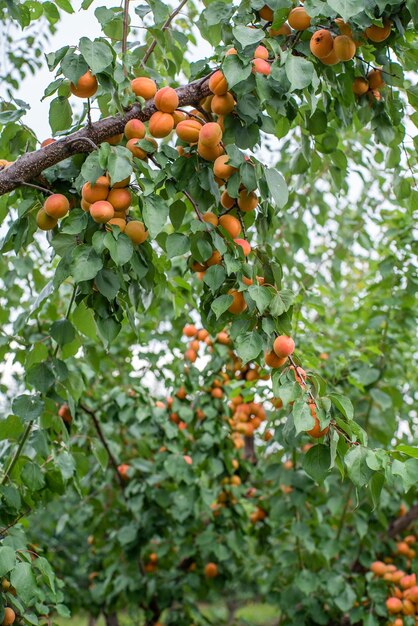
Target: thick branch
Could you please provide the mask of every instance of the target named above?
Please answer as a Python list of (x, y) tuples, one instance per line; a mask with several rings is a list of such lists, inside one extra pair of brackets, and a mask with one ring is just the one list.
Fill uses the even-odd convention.
[[(48, 145), (36, 151), (27, 153), (18, 158), (14, 163), (0, 171), (0, 196), (15, 189), (24, 183), (36, 178), (46, 169), (75, 154), (93, 151), (93, 145), (97, 145), (114, 135), (122, 133), (127, 121), (134, 118), (146, 122), (156, 110), (153, 99), (145, 103), (143, 110), (138, 102), (123, 114), (102, 119), (66, 137)], [(195, 105), (203, 98), (209, 95), (208, 78), (206, 77), (176, 89), (179, 100), (179, 106)]]
[(409, 526), (413, 522), (418, 519), (418, 504), (411, 507), (406, 514), (399, 517), (392, 521), (389, 527), (388, 532), (388, 536), (392, 538), (399, 534)]

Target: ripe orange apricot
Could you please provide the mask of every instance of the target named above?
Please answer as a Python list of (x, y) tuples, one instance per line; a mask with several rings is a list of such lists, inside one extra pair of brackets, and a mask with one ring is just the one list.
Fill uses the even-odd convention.
[(326, 435), (329, 430), (329, 426), (325, 427), (322, 431), (321, 429), (319, 420), (316, 414), (315, 407), (314, 403), (310, 403), (309, 406), (313, 418), (314, 418), (315, 422), (314, 427), (308, 431), (307, 430), (307, 434), (314, 438), (320, 438), (325, 435)]
[(72, 416), (68, 405), (66, 404), (65, 404), (60, 407), (58, 414), (62, 419), (64, 422), (70, 424), (72, 421)]
[(386, 601), (386, 606), (389, 613), (398, 613), (402, 611), (403, 605), (401, 600), (395, 597), (389, 597)]
[(216, 227), (218, 224), (218, 217), (212, 212), (206, 212), (202, 217), (205, 222), (213, 224)]
[(270, 74), (271, 70), (270, 64), (266, 61), (264, 59), (256, 58), (252, 61), (253, 66), (252, 71), (254, 73), (258, 73), (267, 76)]
[(218, 565), (212, 562), (210, 562), (205, 565), (204, 571), (204, 575), (208, 578), (214, 578), (218, 576)]
[(220, 142), (222, 138), (222, 131), (220, 126), (215, 122), (210, 122), (203, 125), (200, 130), (199, 135), (199, 142), (204, 146), (209, 147), (213, 147), (217, 146)]
[(301, 31), (307, 30), (310, 26), (311, 20), (304, 7), (294, 7), (290, 12), (288, 16), (288, 22), (291, 27), (296, 30)]
[(46, 147), (46, 146), (56, 142), (56, 140), (52, 138), (49, 138), (42, 141), (40, 147), (42, 148)]
[(214, 170), (214, 175), (218, 177), (223, 180), (228, 180), (237, 169), (231, 165), (228, 164), (229, 160), (229, 155), (222, 155), (215, 160), (214, 165), (213, 172)]
[(221, 194), (221, 198), (220, 201), (222, 206), (226, 209), (230, 209), (235, 205), (236, 201), (236, 199), (230, 196), (226, 190)]
[(42, 230), (46, 231), (51, 230), (57, 226), (58, 220), (46, 214), (44, 210), (40, 209), (37, 214), (36, 219), (37, 226)]
[(211, 161), (215, 161), (218, 157), (224, 153), (223, 147), (219, 144), (213, 147), (209, 147), (202, 144), (199, 139), (198, 146), (198, 152), (199, 156), (200, 156), (206, 160)]
[(206, 262), (207, 267), (210, 267), (214, 265), (218, 265), (222, 263), (222, 256), (219, 251), (215, 250), (211, 255), (209, 259)]
[(228, 89), (228, 85), (225, 77), (223, 73), (218, 69), (209, 79), (209, 88), (212, 93), (216, 95), (223, 95), (227, 93)]
[(242, 189), (239, 193), (238, 202), (238, 206), (242, 211), (247, 212), (254, 210), (258, 204), (258, 197), (254, 191), (249, 192), (245, 189)]
[(193, 119), (190, 119), (179, 122), (176, 128), (176, 132), (179, 138), (183, 141), (190, 143), (194, 143), (198, 142), (200, 130), (202, 129), (202, 124), (198, 121)]
[(279, 335), (275, 340), (273, 344), (273, 349), (277, 356), (281, 358), (287, 357), (293, 354), (295, 348), (295, 344), (292, 338), (288, 336), (284, 335)]
[(266, 47), (262, 45), (259, 45), (255, 50), (254, 54), (254, 58), (258, 58), (260, 59), (267, 60), (269, 57), (269, 53)]
[(185, 326), (184, 325), (183, 331), (182, 331), (185, 336), (190, 338), (196, 336), (198, 332), (196, 326), (189, 324)]
[(221, 388), (215, 387), (217, 388), (212, 389), (211, 391), (211, 395), (213, 398), (222, 399), (223, 397), (223, 392)]
[(15, 613), (13, 609), (7, 606), (4, 610), (4, 615), (2, 623), (2, 626), (11, 626), (15, 621), (16, 617)]
[(120, 231), (124, 233), (126, 226), (126, 220), (122, 218), (119, 218), (115, 217), (111, 219), (106, 223), (106, 230), (110, 231), (111, 230), (111, 226), (115, 226), (119, 227)]
[(245, 276), (243, 276), (242, 279), (242, 281), (245, 285), (250, 286), (254, 284), (254, 283), (253, 279), (249, 278)]
[(81, 202), (80, 203), (82, 210), (86, 212), (89, 211), (91, 204), (87, 202), (84, 198), (81, 198)]
[(247, 240), (239, 238), (235, 238), (234, 241), (236, 244), (242, 248), (245, 257), (247, 257), (251, 252), (251, 246), (249, 242)]
[(350, 37), (354, 36), (353, 35), (352, 29), (350, 25), (345, 22), (342, 18), (337, 18), (334, 20), (337, 25), (339, 30), (342, 35), (346, 35)]
[(115, 146), (116, 145), (120, 144), (123, 138), (123, 134), (122, 133), (120, 134), (113, 135), (109, 137), (105, 140), (105, 141), (111, 145)]
[(230, 341), (230, 339), (228, 333), (224, 331), (222, 331), (217, 334), (216, 339), (217, 342), (223, 345), (229, 345)]
[(146, 131), (145, 126), (141, 120), (137, 119), (130, 119), (126, 124), (124, 128), (124, 134), (128, 140), (134, 138), (141, 139), (145, 137)]
[(100, 223), (105, 223), (114, 217), (114, 208), (111, 203), (105, 200), (100, 200), (102, 201), (97, 201), (91, 204), (90, 209), (90, 214), (95, 222)]
[(225, 56), (234, 55), (236, 55), (237, 54), (237, 50), (233, 47), (231, 48), (225, 52)]
[(79, 78), (76, 84), (71, 81), (70, 88), (72, 94), (78, 97), (83, 98), (88, 98), (93, 96), (97, 92), (98, 85), (96, 77), (92, 75), (91, 70), (89, 70)]
[(354, 42), (351, 38), (346, 35), (338, 35), (334, 40), (334, 51), (336, 55), (340, 61), (347, 61), (351, 60), (354, 56), (356, 52), (356, 46)]
[(259, 11), (259, 16), (266, 21), (269, 22), (273, 21), (274, 13), (272, 9), (267, 5), (264, 5)]
[(219, 225), (227, 231), (230, 236), (234, 239), (240, 234), (241, 230), (241, 225), (239, 220), (235, 217), (231, 215), (224, 215), (219, 218)]
[(168, 136), (172, 131), (174, 127), (174, 119), (172, 115), (165, 112), (158, 111), (153, 113), (149, 121), (149, 130), (152, 136), (158, 138), (162, 138)]
[(367, 76), (369, 83), (370, 90), (376, 90), (382, 88), (385, 84), (383, 78), (382, 71), (379, 69), (375, 69), (371, 71), (370, 71), (368, 75)]
[(130, 176), (128, 176), (128, 177), (120, 181), (112, 182), (112, 189), (124, 188), (128, 186), (130, 183)]
[(246, 310), (247, 304), (244, 298), (243, 293), (232, 289), (228, 291), (228, 295), (230, 295), (233, 297), (233, 301), (227, 310), (233, 314), (239, 314)]
[(135, 95), (143, 98), (146, 100), (153, 98), (157, 92), (157, 86), (155, 82), (151, 79), (147, 77), (139, 77), (131, 80), (131, 88)]
[(369, 84), (368, 80), (362, 77), (356, 77), (353, 82), (352, 85), (352, 89), (353, 93), (357, 96), (361, 96), (365, 94), (369, 89)]
[(214, 95), (214, 96), (211, 102), (211, 108), (212, 112), (218, 115), (226, 115), (233, 111), (235, 105), (235, 101), (231, 93), (227, 92), (226, 94), (222, 95)]
[(157, 91), (154, 97), (154, 102), (157, 109), (165, 113), (172, 113), (178, 108), (179, 104), (179, 100), (178, 96), (176, 92), (173, 88), (167, 86)]
[(273, 349), (269, 352), (265, 352), (265, 364), (270, 367), (273, 368), (277, 368), (281, 367), (286, 363), (287, 359), (287, 357), (282, 358), (277, 356)]
[(387, 39), (391, 33), (392, 23), (390, 20), (386, 19), (383, 24), (383, 26), (371, 25), (370, 27), (366, 28), (365, 33), (368, 39), (376, 43), (381, 42)]
[(102, 200), (106, 200), (109, 192), (109, 182), (108, 178), (104, 176), (100, 176), (93, 185), (89, 182), (87, 182), (83, 185), (81, 193), (83, 199), (91, 204), (98, 201)]
[(117, 469), (119, 474), (125, 482), (129, 480), (128, 472), (130, 468), (130, 465), (126, 464), (120, 464)]
[(110, 190), (107, 201), (111, 203), (115, 211), (126, 211), (130, 207), (132, 196), (130, 190), (126, 188), (118, 188)]
[(290, 35), (292, 31), (290, 27), (286, 22), (283, 24), (277, 29), (273, 29), (272, 27), (269, 31), (269, 35), (272, 37), (281, 36), (286, 36)]
[(63, 218), (68, 212), (70, 207), (68, 199), (64, 195), (60, 194), (52, 194), (44, 201), (43, 208), (46, 214), (55, 219)]
[(148, 232), (145, 227), (144, 223), (138, 220), (131, 220), (126, 224), (125, 233), (131, 240), (134, 244), (138, 245), (143, 243), (148, 237)]
[(332, 52), (331, 50), (330, 54), (325, 57), (323, 57), (319, 60), (324, 64), (330, 66), (335, 65), (339, 63), (339, 59), (333, 47)]
[(184, 355), (186, 360), (191, 361), (189, 362), (193, 363), (195, 362), (197, 358), (197, 354), (195, 350), (191, 349), (187, 349)]
[[(138, 139), (134, 138), (127, 142), (126, 147), (130, 150), (134, 157), (142, 160), (146, 160), (150, 154), (139, 146), (137, 146)], [(153, 145), (157, 150), (158, 144), (154, 138), (149, 136), (144, 137), (144, 141), (145, 140)]]
[(313, 55), (319, 58), (327, 57), (331, 52), (333, 48), (333, 38), (331, 32), (325, 29), (320, 29), (313, 34), (310, 41), (310, 49)]
[(184, 112), (179, 110), (175, 110), (172, 115), (173, 115), (174, 123), (174, 127), (176, 128), (179, 123), (184, 121), (188, 119), (188, 115)]

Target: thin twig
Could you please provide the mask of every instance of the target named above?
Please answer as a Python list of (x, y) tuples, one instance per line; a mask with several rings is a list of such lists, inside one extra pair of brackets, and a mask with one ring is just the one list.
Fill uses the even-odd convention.
[[(123, 25), (123, 29), (122, 50), (122, 54), (124, 60), (127, 50), (128, 25), (129, 21), (129, 1), (131, 0), (124, 0), (124, 4)], [(124, 69), (126, 73), (126, 68), (124, 63)]]
[(80, 403), (80, 408), (92, 418), (97, 434), (107, 452), (110, 461), (122, 490), (124, 495), (125, 484), (123, 479), (118, 469), (118, 465), (110, 449), (106, 439), (101, 428), (100, 423), (94, 411), (84, 404)]
[[(171, 13), (162, 27), (162, 32), (166, 31), (169, 27), (171, 23), (187, 2), (187, 0), (182, 0), (178, 7)], [(157, 44), (157, 40), (155, 37), (147, 49), (141, 62), (142, 67), (144, 67), (155, 48)]]
[(237, 211), (238, 218), (240, 222), (244, 237), (245, 240), (247, 240), (247, 236), (245, 227), (243, 219), (240, 211)]
[(17, 524), (20, 520), (31, 512), (30, 508), (20, 514), (19, 515), (14, 521), (7, 526), (0, 530), (0, 536), (3, 535), (11, 528)]
[(48, 194), (52, 195), (54, 192), (45, 188), (39, 185), (34, 184), (23, 181), (19, 181), (19, 184), (25, 186), (33, 188), (41, 191)]
[(2, 480), (0, 484), (4, 485), (9, 478), (10, 474), (19, 458), (25, 444), (31, 432), (34, 422), (30, 421), (27, 425), (19, 444), (6, 470)]
[[(68, 141), (68, 143), (79, 142), (84, 142), (89, 143), (96, 151), (98, 148), (98, 147), (94, 142), (93, 140), (87, 137), (78, 137), (80, 138), (75, 138)], [(91, 126), (91, 118), (89, 121), (89, 126)]]
[(188, 198), (194, 209), (196, 213), (198, 219), (202, 222), (204, 222), (202, 215), (199, 209), (197, 204), (190, 194), (186, 190), (182, 190), (182, 193)]

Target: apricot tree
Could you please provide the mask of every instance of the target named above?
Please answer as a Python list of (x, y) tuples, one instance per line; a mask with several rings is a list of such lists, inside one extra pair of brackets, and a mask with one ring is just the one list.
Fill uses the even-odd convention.
[[(0, 621), (5, 624), (53, 624), (56, 616), (84, 610), (114, 626), (121, 611), (128, 612), (134, 623), (184, 625), (214, 623), (198, 603), (229, 598), (230, 622), (242, 598), (258, 597), (277, 607), (280, 624), (379, 624), (414, 625), (417, 609), (415, 536), (409, 527), (418, 516), (414, 502), (418, 452), (416, 448), (416, 253), (413, 228), (417, 208), (415, 127), (417, 123), (416, 48), (417, 5), (414, 1), (307, 0), (299, 6), (288, 0), (182, 2), (176, 7), (154, 0), (145, 5), (99, 6), (84, 0), (79, 11), (94, 11), (103, 34), (94, 40), (86, 36), (54, 52), (36, 33), (50, 29), (76, 9), (71, 0), (0, 2), (8, 63), (3, 80), (7, 88), (0, 110), (0, 208), (3, 225), (1, 268), (3, 383), (0, 496)], [(52, 138), (39, 138), (23, 121), (29, 105), (15, 96), (21, 79), (38, 64), (42, 49), (53, 79), (45, 88)], [(211, 47), (207, 59), (197, 53), (203, 41)], [(35, 38), (34, 60), (27, 52)], [(12, 35), (23, 29), (24, 43)]]

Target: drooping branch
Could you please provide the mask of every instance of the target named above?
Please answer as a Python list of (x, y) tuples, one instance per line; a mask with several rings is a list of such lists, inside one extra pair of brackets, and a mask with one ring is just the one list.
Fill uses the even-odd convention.
[(415, 504), (403, 515), (393, 520), (390, 525), (388, 531), (388, 536), (392, 538), (399, 534), (409, 526), (413, 522), (418, 519), (418, 504)]
[[(67, 158), (79, 153), (91, 152), (96, 146), (112, 136), (122, 133), (126, 123), (131, 119), (136, 118), (146, 122), (156, 110), (153, 99), (146, 102), (142, 110), (140, 104), (136, 103), (122, 115), (118, 115), (102, 119), (36, 151), (25, 153), (9, 166), (0, 171), (0, 195), (10, 192), (25, 183), (37, 178), (44, 170), (59, 163)], [(208, 77), (206, 77), (176, 89), (179, 100), (179, 106), (195, 105), (210, 93), (208, 85)]]

